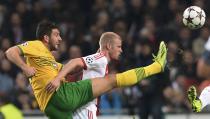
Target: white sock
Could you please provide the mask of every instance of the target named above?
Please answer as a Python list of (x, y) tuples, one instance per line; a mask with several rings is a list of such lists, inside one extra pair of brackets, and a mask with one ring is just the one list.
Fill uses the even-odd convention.
[(204, 88), (201, 93), (199, 98), (201, 101), (202, 105), (202, 109), (206, 106), (210, 104), (210, 86), (209, 86), (205, 88)]

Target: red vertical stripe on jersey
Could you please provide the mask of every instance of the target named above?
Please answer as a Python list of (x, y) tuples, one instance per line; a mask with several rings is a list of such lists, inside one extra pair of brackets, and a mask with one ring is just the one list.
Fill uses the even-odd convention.
[(92, 111), (89, 111), (88, 109), (88, 119), (93, 119), (93, 115)]
[(101, 96), (100, 95), (97, 99), (96, 106), (97, 107), (96, 114), (97, 116), (100, 115), (99, 105)]
[(108, 75), (109, 71), (108, 65), (107, 64), (105, 72), (105, 76)]
[(83, 58), (79, 58), (82, 60), (84, 66), (84, 70), (88, 69), (87, 68), (87, 66)]

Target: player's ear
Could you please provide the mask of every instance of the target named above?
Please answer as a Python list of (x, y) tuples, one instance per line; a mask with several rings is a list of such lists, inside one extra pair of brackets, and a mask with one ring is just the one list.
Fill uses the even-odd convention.
[(45, 42), (49, 42), (49, 36), (45, 35), (44, 36), (44, 40)]
[(108, 50), (111, 49), (111, 44), (109, 43), (108, 42), (106, 46)]

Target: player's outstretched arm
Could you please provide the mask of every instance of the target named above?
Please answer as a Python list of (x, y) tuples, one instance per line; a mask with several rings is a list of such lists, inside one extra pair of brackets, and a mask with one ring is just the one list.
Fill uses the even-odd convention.
[(46, 87), (47, 92), (50, 92), (48, 93), (52, 92), (60, 86), (60, 83), (63, 78), (66, 77), (67, 74), (72, 72), (73, 71), (77, 68), (84, 68), (84, 65), (81, 59), (82, 58), (77, 58), (70, 60), (67, 64), (66, 63), (62, 69), (55, 78), (55, 79), (52, 80)]
[(4, 53), (6, 53), (6, 57), (7, 57), (9, 61), (13, 62), (15, 64), (20, 68), (21, 68), (25, 75), (28, 77), (34, 76), (36, 71), (34, 67), (29, 67), (24, 61), (21, 56), (21, 52), (19, 48), (16, 46), (14, 46), (10, 48)]

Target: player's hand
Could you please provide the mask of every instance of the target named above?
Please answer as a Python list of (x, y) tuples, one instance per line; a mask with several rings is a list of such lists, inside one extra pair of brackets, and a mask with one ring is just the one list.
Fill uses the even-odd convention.
[(51, 93), (58, 89), (60, 85), (61, 81), (60, 79), (55, 79), (51, 81), (47, 84), (46, 89), (46, 91), (49, 93)]
[(22, 68), (23, 73), (27, 76), (25, 77), (29, 77), (27, 78), (34, 76), (35, 76), (36, 70), (34, 67), (31, 67), (26, 65), (26, 66)]

